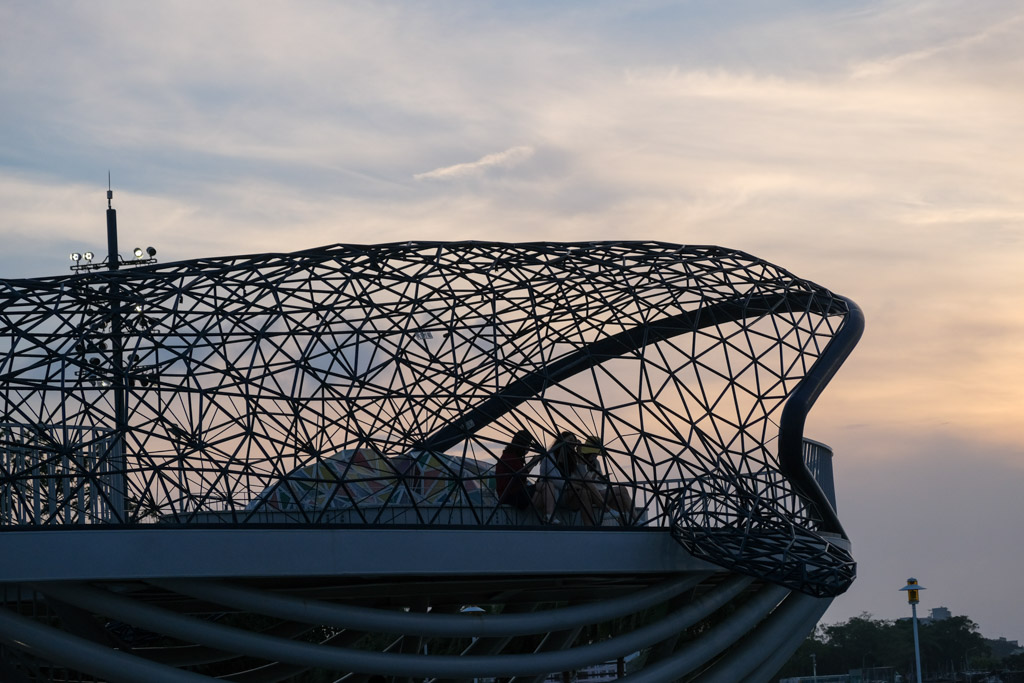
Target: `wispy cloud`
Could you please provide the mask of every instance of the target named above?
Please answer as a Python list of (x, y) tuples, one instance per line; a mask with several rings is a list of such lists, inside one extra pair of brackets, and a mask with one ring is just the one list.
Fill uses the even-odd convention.
[[(871, 78), (889, 75), (899, 70), (921, 62), (937, 61), (942, 55), (963, 54), (973, 48), (983, 48), (997, 40), (1006, 37), (1013, 38), (1015, 34), (1019, 34), (1021, 26), (1024, 21), (1024, 15), (1017, 15), (1007, 18), (1000, 18), (993, 23), (973, 32), (915, 50), (898, 54), (875, 58), (854, 65), (850, 75), (855, 78)], [(949, 68), (948, 60), (939, 64), (940, 68)]]
[[(734, 3), (694, 2), (454, 3), (245, 3), (62, 2), (43, 0), (0, 4), (0, 121), (0, 277), (67, 272), (69, 251), (102, 247), (107, 169), (111, 168), (124, 245), (156, 246), (161, 260), (314, 247), (320, 244), (436, 240), (649, 239), (742, 248), (855, 299), (867, 313), (865, 339), (815, 407), (809, 434), (837, 448), (837, 467), (877, 452), (901, 461), (912, 449), (878, 447), (844, 424), (867, 424), (863, 432), (891, 434), (893, 444), (955, 442), (978, 463), (1019, 462), (1024, 435), (1024, 295), (1018, 266), (1024, 259), (1024, 94), (1017, 85), (1024, 56), (1024, 18), (1006, 0), (867, 0), (861, 3)], [(851, 593), (854, 614), (867, 605), (860, 580)], [(940, 496), (921, 499), (919, 510), (948, 503)], [(865, 536), (887, 526), (864, 521)], [(517, 182), (481, 182), (505, 175)]]
[(437, 168), (431, 171), (414, 175), (415, 180), (448, 180), (480, 175), (492, 169), (501, 168), (511, 168), (519, 165), (532, 157), (535, 152), (534, 148), (529, 146), (516, 146), (500, 152), (489, 154), (475, 161)]

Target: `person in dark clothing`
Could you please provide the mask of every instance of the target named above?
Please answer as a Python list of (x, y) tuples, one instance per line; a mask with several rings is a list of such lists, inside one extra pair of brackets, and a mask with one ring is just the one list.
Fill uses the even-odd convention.
[(580, 443), (578, 438), (571, 432), (566, 431), (559, 434), (557, 440), (543, 457), (539, 480), (534, 498), (538, 511), (543, 512), (543, 521), (558, 524), (562, 522), (555, 514), (558, 509), (580, 512), (583, 524), (593, 526), (598, 522), (593, 510), (600, 502), (600, 497), (587, 478), (587, 471), (579, 453)]
[(511, 505), (521, 510), (528, 508), (531, 504), (534, 491), (534, 486), (527, 481), (528, 466), (526, 460), (526, 455), (535, 442), (527, 430), (520, 430), (513, 437), (511, 443), (503, 450), (496, 467), (496, 490), (501, 504)]

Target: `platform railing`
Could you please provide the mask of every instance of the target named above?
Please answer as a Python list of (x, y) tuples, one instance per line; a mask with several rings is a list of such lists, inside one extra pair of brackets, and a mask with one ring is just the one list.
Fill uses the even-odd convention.
[[(112, 467), (112, 432), (106, 429), (0, 424), (0, 529), (71, 527), (125, 524), (114, 503), (124, 499), (132, 524), (207, 524), (211, 525), (272, 524), (379, 526), (586, 526), (659, 528), (668, 526), (673, 494), (689, 482), (679, 477), (647, 477), (642, 482), (607, 479), (609, 487), (620, 489), (618, 502), (609, 493), (604, 503), (593, 503), (587, 512), (559, 505), (556, 513), (547, 517), (538, 504), (521, 509), (499, 501), (495, 488), (495, 462), (437, 456), (457, 465), (448, 470), (411, 469), (401, 458), (378, 457), (386, 469), (370, 475), (346, 469), (347, 479), (323, 469), (322, 461), (279, 478), (242, 472), (226, 496), (226, 485), (206, 480), (202, 461), (181, 458), (163, 467), (129, 455), (127, 472)], [(834, 507), (835, 500), (830, 447), (809, 439), (804, 441), (804, 461)], [(386, 497), (372, 494), (388, 487), (392, 490)], [(365, 496), (353, 495), (352, 487), (362, 487)], [(749, 485), (756, 496), (756, 476)], [(528, 479), (535, 484), (540, 479), (532, 473)]]
[(820, 487), (834, 510), (837, 509), (832, 460), (834, 451), (828, 446), (820, 442), (804, 438), (803, 443), (803, 461)]
[[(35, 526), (91, 524), (116, 522), (110, 503), (111, 495), (118, 487), (116, 474), (110, 466), (111, 439), (109, 430), (78, 427), (64, 427), (59, 430), (27, 425), (0, 424), (0, 523), (5, 526)], [(73, 450), (59, 447), (60, 442), (74, 444)]]

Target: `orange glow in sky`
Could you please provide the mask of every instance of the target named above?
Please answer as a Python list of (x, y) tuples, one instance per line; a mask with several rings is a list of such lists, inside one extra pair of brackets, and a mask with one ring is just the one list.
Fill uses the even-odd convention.
[[(825, 618), (835, 620), (867, 610), (881, 617), (903, 616), (896, 588), (912, 574), (931, 589), (924, 596), (979, 621), (984, 635), (1024, 639), (1020, 610), (997, 599), (998, 586), (1018, 583), (1024, 496), (1009, 494), (1024, 485), (1024, 10), (998, 0), (734, 3), (650, 1), (631, 3), (202, 3), (66, 2), (4, 3), (0, 8), (0, 235), (0, 277), (66, 273), (68, 252), (103, 249), (106, 175), (110, 169), (124, 246), (157, 246), (161, 262), (202, 256), (292, 250), (339, 242), (374, 243), (417, 239), (554, 240), (650, 239), (741, 248), (857, 301), (868, 319), (864, 339), (809, 416), (808, 436), (835, 446), (839, 512), (853, 538), (861, 578)], [(952, 531), (914, 549), (888, 541), (942, 522)], [(924, 466), (929, 476), (883, 492), (872, 483)], [(971, 529), (985, 529), (991, 545), (976, 545)], [(982, 583), (971, 572), (992, 564)]]

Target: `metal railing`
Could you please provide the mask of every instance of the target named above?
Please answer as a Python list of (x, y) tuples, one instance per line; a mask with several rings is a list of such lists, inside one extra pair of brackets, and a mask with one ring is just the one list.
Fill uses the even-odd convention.
[(65, 426), (59, 430), (66, 443), (74, 444), (72, 450), (61, 448), (54, 430), (37, 426), (0, 424), (0, 523), (6, 526), (75, 525), (116, 522), (116, 516), (112, 513), (111, 497), (118, 488), (116, 474), (110, 466), (111, 439), (109, 430)]
[[(496, 490), (496, 460), (421, 453), (418, 461), (407, 456), (388, 458), (380, 455), (357, 466), (350, 461), (318, 460), (276, 479), (259, 473), (238, 474), (231, 497), (209, 482), (203, 460), (179, 458), (171, 466), (155, 467), (151, 460), (129, 455), (126, 469), (116, 468), (112, 430), (80, 427), (47, 427), (0, 423), (0, 528), (12, 528), (123, 524), (126, 520), (116, 513), (118, 501), (124, 501), (133, 523), (236, 525), (297, 523), (307, 525), (535, 526), (540, 525), (666, 527), (675, 494), (689, 483), (683, 478), (646, 476), (642, 482), (624, 480), (621, 476), (599, 483), (605, 500), (590, 499), (587, 512), (567, 493), (553, 514), (546, 514), (542, 504), (516, 507), (502, 502)], [(832, 449), (818, 441), (804, 440), (805, 462), (833, 505)], [(731, 507), (742, 508), (742, 498), (757, 497), (758, 477), (747, 477), (749, 491), (739, 492), (734, 506), (720, 497), (707, 497), (721, 507), (707, 510), (709, 518), (722, 515)], [(568, 487), (593, 485), (593, 480), (568, 479)], [(530, 475), (531, 487), (544, 478)]]
[(804, 438), (803, 443), (803, 461), (820, 487), (834, 510), (837, 510), (833, 470), (833, 452), (830, 447), (820, 442)]

